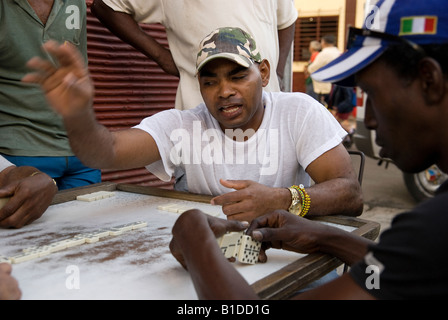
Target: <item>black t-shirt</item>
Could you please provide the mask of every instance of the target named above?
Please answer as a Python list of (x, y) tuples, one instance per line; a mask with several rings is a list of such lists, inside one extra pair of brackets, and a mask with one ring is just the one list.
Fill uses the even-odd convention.
[(351, 268), (350, 273), (356, 283), (378, 299), (440, 299), (448, 297), (448, 181), (439, 188), (435, 197), (419, 205), (410, 212), (398, 215), (393, 221), (390, 229), (383, 232), (379, 242), (369, 248), (369, 252), (363, 260)]

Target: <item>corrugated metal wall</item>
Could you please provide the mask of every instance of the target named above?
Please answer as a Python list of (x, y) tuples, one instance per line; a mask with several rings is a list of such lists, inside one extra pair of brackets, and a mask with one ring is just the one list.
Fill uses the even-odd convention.
[[(129, 45), (120, 40), (101, 24), (90, 12), (90, 6), (93, 0), (86, 0), (88, 8), (87, 13), (87, 28), (89, 69), (95, 84), (96, 96), (94, 102), (94, 107), (98, 121), (106, 126), (111, 130), (115, 130), (132, 127), (140, 122), (143, 118), (174, 106), (176, 91), (178, 83), (178, 78), (168, 75), (155, 63)], [(103, 181), (110, 181), (118, 183), (130, 183), (142, 185), (160, 186), (166, 188), (171, 188), (172, 183), (164, 183), (150, 173), (145, 168), (126, 171), (103, 171), (102, 176)], [(164, 27), (159, 25), (142, 25), (142, 28), (161, 43), (167, 46), (166, 36)]]

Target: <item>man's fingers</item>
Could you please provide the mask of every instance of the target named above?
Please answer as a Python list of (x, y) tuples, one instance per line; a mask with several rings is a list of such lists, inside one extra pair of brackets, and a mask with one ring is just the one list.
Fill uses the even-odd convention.
[(222, 205), (231, 203), (238, 202), (246, 198), (245, 194), (240, 191), (246, 188), (250, 185), (251, 181), (247, 180), (226, 180), (220, 179), (220, 183), (227, 188), (237, 190), (235, 191), (226, 193), (216, 197), (211, 200), (211, 204), (216, 205)]
[(42, 83), (49, 77), (55, 73), (56, 69), (54, 65), (50, 61), (42, 59), (38, 57), (34, 57), (28, 61), (27, 66), (31, 69), (36, 71), (34, 73), (30, 73), (26, 75), (22, 78), (22, 81), (28, 83)]
[(250, 181), (246, 180), (228, 180), (220, 179), (220, 183), (225, 187), (227, 188), (239, 190), (248, 187)]
[(231, 220), (227, 220), (210, 216), (207, 215), (207, 219), (211, 229), (216, 237), (219, 237), (223, 235), (227, 232), (237, 232), (245, 230), (248, 228), (249, 224), (248, 222), (244, 221)]
[(12, 266), (8, 263), (0, 263), (0, 272), (2, 272), (6, 273), (10, 275), (12, 271)]
[(269, 215), (264, 215), (253, 220), (251, 224), (248, 229), (248, 234), (253, 232), (254, 230), (265, 227), (269, 226), (272, 227), (269, 223), (271, 215), (267, 214)]
[(226, 229), (227, 232), (240, 231), (247, 229), (249, 226), (249, 222), (245, 221), (231, 220), (227, 220)]
[(54, 58), (60, 67), (73, 67), (82, 70), (85, 68), (85, 62), (83, 58), (76, 48), (71, 44), (67, 42), (63, 44), (60, 44), (54, 41), (48, 41), (43, 45), (43, 49)]
[(211, 201), (211, 204), (216, 205), (223, 205), (237, 203), (241, 201), (246, 199), (244, 191), (236, 190), (238, 191), (235, 191), (229, 192), (213, 198)]
[(80, 78), (86, 76), (85, 72), (85, 63), (83, 58), (76, 48), (70, 44), (66, 44), (60, 45), (53, 41), (48, 41), (43, 45), (43, 49), (53, 58), (55, 62), (43, 59), (39, 57), (35, 57), (29, 60), (27, 64), (28, 67), (36, 71), (25, 76), (22, 80), (23, 82), (32, 83), (42, 83), (44, 82), (59, 70), (68, 69), (63, 72), (64, 73), (74, 72), (75, 77)]
[(272, 228), (262, 228), (251, 231), (248, 231), (253, 238), (258, 241), (264, 242), (268, 242), (281, 241), (282, 237), (283, 237), (282, 234), (281, 230)]
[(280, 240), (284, 238), (284, 231), (280, 228), (281, 222), (279, 222), (279, 218), (282, 215), (276, 211), (276, 212), (259, 217), (253, 220), (250, 226), (247, 231), (248, 234), (252, 235), (253, 238), (259, 241), (276, 241)]

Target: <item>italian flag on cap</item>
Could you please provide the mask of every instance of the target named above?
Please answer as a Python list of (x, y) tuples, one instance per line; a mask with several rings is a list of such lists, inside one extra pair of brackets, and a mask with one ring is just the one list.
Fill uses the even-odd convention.
[(436, 34), (437, 30), (437, 22), (438, 20), (436, 16), (418, 16), (416, 17), (403, 17), (401, 20), (400, 35), (407, 35), (428, 34)]

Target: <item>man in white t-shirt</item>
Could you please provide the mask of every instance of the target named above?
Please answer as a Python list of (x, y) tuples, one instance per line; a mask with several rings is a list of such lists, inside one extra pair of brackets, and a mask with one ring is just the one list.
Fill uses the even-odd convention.
[[(195, 74), (195, 58), (199, 44), (204, 35), (219, 27), (228, 26), (239, 27), (250, 33), (257, 42), (266, 59), (271, 62), (271, 72), (270, 83), (264, 88), (268, 91), (281, 91), (277, 74), (281, 81), (294, 36), (295, 22), (298, 16), (293, 0), (137, 0), (95, 0), (91, 8), (93, 13), (100, 19), (103, 24), (119, 37), (158, 63), (164, 71), (172, 75), (179, 76), (180, 80), (176, 97), (176, 108), (181, 110), (193, 108), (203, 102)], [(169, 47), (168, 49), (142, 30), (137, 23), (153, 24), (158, 22), (166, 28)]]
[(63, 118), (68, 131), (72, 147), (85, 164), (97, 168), (126, 169), (144, 166), (162, 180), (170, 179), (176, 167), (181, 167), (186, 171), (189, 192), (213, 195), (212, 204), (223, 205), (223, 212), (231, 219), (251, 221), (255, 217), (282, 207), (297, 215), (327, 215), (331, 214), (360, 215), (363, 207), (361, 190), (348, 153), (341, 143), (346, 133), (330, 113), (314, 99), (302, 93), (267, 93), (262, 90), (269, 83), (270, 63), (262, 58), (255, 42), (249, 34), (238, 28), (219, 28), (203, 39), (197, 58), (197, 71), (201, 92), (205, 102), (190, 110), (165, 110), (145, 119), (134, 128), (112, 132), (97, 122), (92, 106), (93, 86), (87, 70), (73, 48), (50, 42), (43, 47), (58, 61), (58, 66), (39, 58), (30, 61), (29, 66), (39, 71), (24, 78), (25, 82), (40, 83), (53, 107)]
[(0, 155), (0, 228), (20, 228), (32, 222), (41, 217), (51, 203), (55, 194), (58, 190), (54, 181), (51, 177), (31, 166), (16, 166)]

